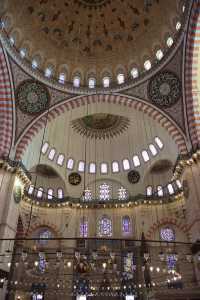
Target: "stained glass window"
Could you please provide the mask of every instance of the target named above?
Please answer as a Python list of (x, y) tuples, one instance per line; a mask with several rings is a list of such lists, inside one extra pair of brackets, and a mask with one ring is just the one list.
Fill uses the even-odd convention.
[(104, 183), (100, 185), (99, 188), (99, 200), (101, 201), (105, 201), (110, 200), (110, 186), (108, 184)]
[(98, 222), (98, 232), (99, 236), (103, 237), (104, 236), (112, 236), (112, 223), (111, 219), (107, 216), (102, 216), (102, 217)]
[(174, 241), (175, 239), (175, 234), (173, 229), (168, 227), (164, 227), (166, 228), (161, 228), (160, 232), (160, 236), (161, 240), (168, 242)]
[(80, 225), (80, 236), (83, 237), (87, 237), (88, 235), (88, 220), (87, 222), (86, 218), (83, 217), (81, 220)]
[(127, 191), (124, 187), (120, 187), (118, 190), (118, 200), (122, 201), (120, 200), (126, 200), (128, 197)]
[(131, 224), (130, 217), (128, 216), (124, 216), (122, 219), (122, 230), (123, 234), (130, 234), (131, 232)]
[(90, 189), (88, 188), (86, 188), (83, 193), (82, 200), (85, 201), (91, 201), (92, 199), (92, 193)]
[[(40, 239), (48, 239), (52, 237), (52, 235), (51, 231), (47, 229), (44, 229), (40, 231), (39, 236)], [(47, 245), (48, 241), (49, 240), (39, 240), (39, 244), (43, 246), (46, 245)]]

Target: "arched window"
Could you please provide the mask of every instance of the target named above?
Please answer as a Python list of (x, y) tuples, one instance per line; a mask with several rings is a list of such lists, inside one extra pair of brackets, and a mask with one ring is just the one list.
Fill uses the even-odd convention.
[(45, 77), (49, 77), (47, 78), (51, 77), (53, 72), (52, 73), (52, 68), (51, 67), (47, 67), (45, 70)]
[(89, 166), (89, 173), (94, 174), (96, 173), (96, 164), (94, 163), (90, 163)]
[(38, 63), (36, 59), (33, 59), (32, 62), (32, 68), (34, 69), (38, 68)]
[(141, 166), (140, 165), (140, 160), (138, 156), (136, 155), (134, 156), (133, 157), (133, 163), (135, 167)]
[(167, 42), (167, 46), (170, 47), (172, 46), (174, 42), (172, 37), (168, 37)]
[(162, 59), (164, 55), (162, 50), (160, 49), (159, 50), (158, 49), (156, 53), (156, 57), (159, 61), (160, 60)]
[(112, 236), (112, 222), (110, 218), (106, 215), (105, 215), (101, 217), (98, 222), (98, 235), (101, 237), (108, 237)]
[(11, 45), (13, 46), (15, 44), (15, 40), (14, 37), (11, 36), (9, 40)]
[(94, 78), (89, 78), (88, 83), (88, 87), (92, 89), (93, 88), (95, 88), (96, 83), (96, 79)]
[(67, 164), (67, 169), (68, 169), (72, 170), (74, 166), (74, 160), (71, 158), (69, 158)]
[[(42, 229), (39, 233), (39, 237), (41, 240), (39, 240), (39, 244), (42, 246), (44, 246), (48, 244), (48, 240), (46, 240), (52, 238), (52, 234), (50, 230), (46, 229)], [(42, 240), (43, 238), (45, 240)]]
[(157, 190), (158, 196), (162, 197), (163, 195), (163, 190), (162, 186), (157, 186)]
[(117, 80), (118, 84), (123, 84), (125, 82), (125, 78), (124, 74), (121, 73), (117, 75)]
[(30, 195), (33, 194), (34, 188), (34, 186), (32, 185), (30, 185), (28, 191), (29, 196)]
[(149, 147), (149, 149), (153, 156), (156, 156), (158, 152), (156, 148), (153, 144), (150, 144)]
[(155, 141), (159, 148), (162, 149), (164, 145), (163, 144), (163, 143), (160, 139), (159, 137), (155, 137)]
[(57, 164), (61, 166), (63, 165), (64, 161), (65, 158), (63, 154), (60, 154), (57, 159)]
[(85, 162), (83, 161), (79, 161), (78, 166), (78, 171), (80, 172), (84, 172), (85, 170)]
[(161, 228), (160, 231), (160, 236), (161, 240), (168, 242), (174, 241), (175, 239), (175, 233), (173, 229), (169, 227), (163, 227), (165, 228)]
[(51, 160), (53, 160), (55, 156), (56, 152), (57, 151), (53, 148), (52, 148), (49, 153), (48, 158)]
[(128, 196), (127, 190), (123, 187), (120, 187), (118, 190), (118, 199), (119, 201), (126, 200), (127, 200)]
[(73, 85), (74, 87), (79, 88), (80, 86), (80, 81), (81, 81), (79, 76), (75, 76), (73, 80)]
[(27, 52), (28, 51), (24, 48), (21, 48), (20, 50), (20, 54), (21, 58), (24, 58), (26, 56)]
[(53, 196), (53, 189), (49, 188), (51, 189), (48, 189), (47, 194), (47, 198), (48, 200), (52, 200)]
[(108, 164), (106, 163), (101, 163), (100, 168), (101, 173), (103, 174), (107, 174), (108, 172)]
[(126, 234), (130, 234), (131, 232), (131, 224), (130, 217), (128, 216), (123, 216), (122, 221), (122, 233), (126, 235)]
[(150, 60), (146, 60), (144, 63), (144, 66), (145, 70), (150, 70), (151, 68), (151, 64)]
[(176, 180), (176, 183), (179, 189), (180, 188), (181, 189), (182, 188), (182, 184), (180, 180)]
[(80, 223), (80, 236), (83, 237), (87, 237), (88, 235), (88, 222), (85, 217), (82, 217)]
[(104, 183), (100, 185), (99, 188), (99, 200), (102, 201), (106, 201), (110, 200), (110, 186), (108, 184)]
[(113, 161), (112, 164), (112, 172), (114, 173), (118, 173), (119, 171), (119, 163), (117, 161)]
[(44, 188), (40, 187), (37, 192), (37, 197), (40, 198), (42, 197), (43, 193), (43, 189)]
[(147, 186), (146, 191), (146, 195), (148, 196), (152, 196), (153, 192), (153, 190), (152, 186)]
[(58, 199), (62, 199), (64, 197), (64, 193), (62, 188), (59, 188), (57, 191)]
[(123, 168), (125, 171), (130, 169), (130, 163), (128, 159), (123, 159), (122, 164), (123, 162)]
[(132, 78), (134, 79), (138, 77), (139, 75), (138, 69), (136, 68), (132, 68), (131, 73)]
[(59, 83), (60, 83), (64, 84), (66, 79), (66, 74), (64, 73), (60, 73), (59, 76), (59, 81), (58, 79)]
[(174, 194), (174, 189), (171, 183), (169, 183), (167, 187), (170, 195)]
[(41, 151), (43, 154), (47, 154), (46, 153), (49, 147), (49, 144), (46, 142), (45, 142), (42, 147)]
[(144, 162), (148, 162), (149, 160), (149, 155), (147, 151), (145, 150), (143, 150), (142, 153), (142, 155)]
[(108, 88), (110, 85), (110, 78), (108, 77), (104, 77), (103, 80), (103, 84), (104, 88)]

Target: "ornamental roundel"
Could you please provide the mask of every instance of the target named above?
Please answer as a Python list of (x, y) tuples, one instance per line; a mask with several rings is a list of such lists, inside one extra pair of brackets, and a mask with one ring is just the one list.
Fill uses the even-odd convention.
[(133, 184), (134, 184), (138, 183), (140, 179), (140, 175), (138, 171), (134, 170), (131, 170), (128, 174), (128, 181)]
[(72, 185), (76, 185), (75, 186), (80, 184), (81, 182), (81, 177), (79, 173), (74, 172), (74, 173), (69, 174), (69, 175), (68, 179), (70, 184)]
[(164, 72), (159, 73), (155, 76), (152, 79), (149, 84), (148, 89), (148, 94), (151, 101), (156, 105), (165, 108), (170, 107), (176, 103), (180, 98), (181, 96), (181, 83), (178, 77), (172, 72), (168, 71), (164, 71)]
[(40, 113), (44, 111), (48, 108), (50, 100), (50, 97), (49, 93), (47, 89), (44, 85), (39, 82), (32, 80), (26, 80), (19, 85), (16, 92), (16, 100), (19, 107), (22, 112), (29, 114), (36, 114)]

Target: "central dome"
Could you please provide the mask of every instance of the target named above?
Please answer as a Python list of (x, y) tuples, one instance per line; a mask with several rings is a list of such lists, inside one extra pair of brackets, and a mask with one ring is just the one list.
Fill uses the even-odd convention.
[(173, 36), (176, 31), (176, 23), (181, 17), (182, 11), (178, 4), (179, 0), (157, 1), (152, 1), (149, 3), (142, 0), (128, 0), (124, 1), (118, 0), (43, 0), (39, 1), (29, 0), (7, 0), (7, 7), (2, 17), (9, 18), (10, 22), (9, 34), (16, 37), (15, 47), (19, 49), (27, 49), (27, 58), (31, 61), (37, 57), (38, 61), (38, 66), (41, 70), (45, 70), (48, 66), (52, 66), (53, 71), (58, 74), (64, 71), (67, 75), (66, 80), (71, 82), (75, 75), (79, 73), (83, 86), (92, 77), (96, 79), (97, 83), (102, 82), (103, 76), (112, 78), (116, 78), (116, 74), (123, 73), (126, 78), (135, 65), (139, 69), (144, 69), (144, 61), (147, 59), (154, 60), (156, 51), (161, 48), (163, 51), (166, 46), (166, 40), (169, 35)]

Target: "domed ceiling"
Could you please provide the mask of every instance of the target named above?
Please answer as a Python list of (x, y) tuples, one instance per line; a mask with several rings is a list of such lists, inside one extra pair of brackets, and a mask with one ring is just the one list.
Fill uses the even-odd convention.
[(48, 64), (52, 64), (55, 68), (56, 73), (60, 71), (64, 65), (68, 71), (68, 81), (78, 71), (86, 81), (90, 75), (95, 76), (99, 82), (104, 74), (111, 77), (116, 75), (120, 71), (127, 75), (133, 66), (143, 67), (145, 59), (151, 59), (155, 54), (156, 49), (165, 49), (167, 36), (172, 35), (176, 29), (175, 22), (181, 18), (182, 11), (178, 0), (169, 0), (165, 1), (154, 0), (150, 1), (136, 0), (67, 0), (60, 1), (50, 0), (42, 0), (38, 1), (30, 0), (7, 0), (7, 8), (4, 14), (10, 16), (13, 30), (18, 32), (18, 38), (17, 47), (22, 47), (28, 45), (30, 58), (37, 54), (40, 54), (42, 63), (41, 68), (45, 68)]

